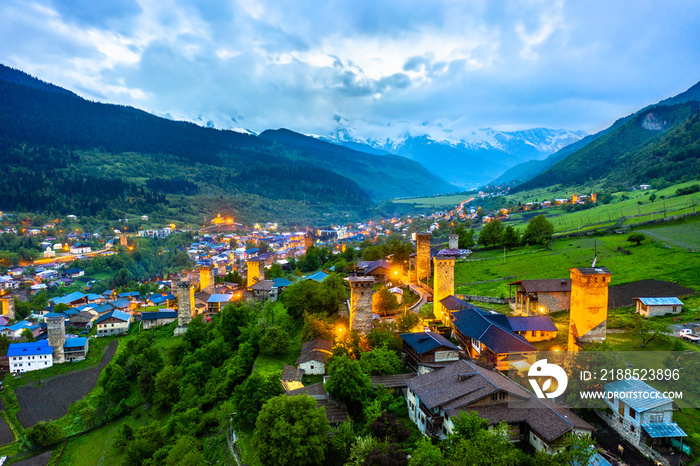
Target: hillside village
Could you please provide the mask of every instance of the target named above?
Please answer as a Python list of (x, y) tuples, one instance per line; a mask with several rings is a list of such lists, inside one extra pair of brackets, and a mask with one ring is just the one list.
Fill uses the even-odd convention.
[[(31, 262), (9, 267), (1, 279), (3, 289), (0, 337), (5, 340), (6, 354), (0, 365), (13, 378), (50, 371), (71, 373), (70, 365), (100, 360), (106, 341), (123, 342), (158, 331), (160, 341), (192, 341), (190, 326), (216, 331), (236, 309), (296, 316), (307, 330), (299, 334), (293, 321), (261, 330), (271, 349), (261, 346), (250, 376), (255, 378), (258, 363), (266, 367), (264, 374), (279, 386), (257, 402), (252, 421), (273, 392), (312, 397), (333, 429), (346, 429), (349, 422), (369, 427), (367, 409), (375, 403), (339, 388), (338, 378), (348, 379), (401, 401), (404, 408), (393, 407), (383, 422), (403, 416), (416, 432), (433, 441), (453, 441), (468, 413), (484, 420), (495, 440), (498, 435), (528, 454), (564, 455), (580, 450), (576, 460), (596, 465), (643, 459), (669, 465), (694, 454), (687, 431), (674, 420), (674, 404), (656, 404), (646, 420), (648, 406), (614, 400), (594, 411), (575, 409), (567, 399), (541, 400), (520, 379), (545, 352), (573, 353), (603, 345), (610, 331), (617, 336), (617, 322), (609, 316), (622, 303), (643, 319), (671, 318), (677, 323), (695, 290), (663, 281), (651, 288), (614, 286), (616, 269), (605, 265), (571, 266), (568, 275), (552, 278), (520, 276), (508, 281), (509, 298), (460, 294), (456, 276), (490, 249), (473, 233), (466, 236), (462, 224), (496, 225), (533, 208), (532, 204), (491, 211), (460, 202), (455, 208), (422, 215), (283, 233), (274, 222), (247, 228), (219, 215), (195, 233), (172, 226), (138, 229), (135, 234), (114, 228), (113, 234), (83, 233), (71, 227), (64, 236), (60, 221), (37, 228), (6, 227), (5, 234), (28, 238), (45, 252)], [(175, 253), (187, 258), (185, 268), (103, 290), (104, 283), (86, 273), (93, 261), (136, 254), (151, 241), (164, 242), (176, 237)], [(647, 339), (700, 341), (700, 325), (681, 328), (646, 326)], [(539, 209), (596, 203), (596, 193), (541, 203)], [(28, 421), (20, 414), (31, 407), (20, 403), (15, 414), (30, 434), (35, 424), (63, 417), (65, 412)], [(324, 315), (303, 303), (317, 302), (316, 293), (339, 293)], [(233, 443), (234, 458), (263, 459), (243, 443)], [(641, 380), (633, 389), (643, 394), (657, 390)], [(253, 435), (244, 422), (238, 425), (244, 439)], [(572, 438), (597, 439), (583, 448)], [(613, 383), (596, 388), (614, 391)], [(161, 246), (157, 255), (170, 253)], [(67, 397), (67, 404), (81, 399)], [(388, 451), (398, 453), (392, 442)], [(45, 306), (37, 299), (45, 295)]]

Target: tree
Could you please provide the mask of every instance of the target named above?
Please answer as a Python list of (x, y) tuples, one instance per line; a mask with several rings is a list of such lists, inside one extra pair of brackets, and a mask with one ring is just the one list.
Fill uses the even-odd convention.
[(283, 355), (287, 350), (289, 348), (290, 338), (287, 332), (281, 328), (276, 326), (274, 326), (266, 329), (260, 341), (260, 352), (265, 355), (269, 356), (276, 355)]
[(478, 240), (479, 243), (485, 246), (495, 246), (501, 242), (501, 237), (504, 228), (502, 223), (499, 219), (495, 219), (485, 225), (482, 229), (479, 235)]
[(163, 409), (167, 409), (175, 404), (179, 400), (180, 382), (182, 378), (182, 370), (178, 367), (167, 365), (159, 372), (155, 378), (153, 401), (156, 407)]
[(531, 245), (536, 244), (545, 245), (551, 242), (554, 232), (554, 226), (548, 221), (544, 215), (538, 215), (530, 220), (523, 235), (522, 242)]
[(331, 358), (328, 364), (329, 377), (324, 387), (330, 395), (337, 399), (345, 402), (348, 406), (349, 410), (355, 413), (359, 413), (363, 403), (368, 397), (372, 389), (372, 384), (370, 378), (362, 369), (360, 362), (355, 360), (351, 360), (347, 355), (338, 355)]
[(415, 327), (419, 324), (420, 320), (419, 315), (411, 311), (406, 311), (405, 314), (395, 319), (396, 324), (398, 333), (409, 333)]
[(644, 241), (647, 237), (642, 233), (633, 233), (628, 236), (627, 241), (636, 243), (636, 246), (639, 246), (643, 240)]
[(387, 315), (399, 308), (399, 304), (395, 296), (390, 292), (388, 287), (382, 287), (376, 294), (374, 298), (374, 306), (377, 312), (381, 315)]
[(382, 346), (371, 351), (362, 353), (360, 361), (363, 372), (370, 375), (383, 375), (396, 374), (401, 372), (402, 368), (401, 360), (394, 351), (390, 350), (386, 346)]
[(655, 193), (653, 193), (649, 196), (649, 200), (653, 203), (657, 197)]
[(61, 433), (60, 428), (52, 423), (40, 421), (31, 428), (27, 430), (27, 439), (34, 445), (41, 447), (46, 447), (55, 443), (59, 440)]
[(304, 322), (302, 329), (302, 341), (304, 342), (320, 337), (329, 340), (334, 340), (334, 329), (332, 324), (328, 320), (326, 316), (304, 312), (303, 316)]
[(185, 435), (180, 437), (173, 447), (170, 450), (165, 462), (165, 466), (198, 466), (206, 463), (201, 451), (201, 444), (197, 439), (189, 435)]
[(289, 397), (282, 395), (269, 399), (263, 407), (258, 417), (253, 438), (254, 447), (262, 464), (289, 465), (314, 464), (321, 464), (324, 460), (330, 429), (328, 420), (323, 409), (318, 408), (315, 398), (303, 395)]
[(113, 402), (117, 403), (127, 397), (130, 391), (130, 385), (123, 368), (119, 364), (113, 363), (105, 367), (105, 374), (101, 381), (103, 387), (105, 392)]
[(660, 334), (670, 333), (669, 324), (662, 322), (649, 319), (644, 317), (639, 314), (634, 314), (631, 327), (631, 333), (641, 338), (640, 347), (644, 348), (649, 343), (655, 339)]
[(409, 466), (441, 466), (447, 463), (446, 462), (443, 453), (437, 445), (433, 445), (430, 439), (422, 436), (416, 444), (416, 448), (412, 453), (409, 462)]
[(21, 337), (27, 342), (35, 342), (37, 341), (32, 332), (29, 328), (24, 328), (21, 333)]
[(501, 240), (502, 244), (508, 249), (518, 245), (520, 241), (520, 235), (519, 231), (512, 226), (508, 225), (503, 232)]
[(254, 424), (263, 405), (271, 398), (283, 394), (284, 390), (277, 374), (272, 374), (266, 377), (257, 372), (253, 372), (246, 380), (235, 388), (232, 401), (236, 414), (236, 421), (240, 427), (247, 423)]
[(462, 223), (455, 228), (454, 233), (458, 235), (458, 247), (461, 249), (466, 249), (470, 248), (474, 246), (474, 230), (465, 228), (465, 227)]

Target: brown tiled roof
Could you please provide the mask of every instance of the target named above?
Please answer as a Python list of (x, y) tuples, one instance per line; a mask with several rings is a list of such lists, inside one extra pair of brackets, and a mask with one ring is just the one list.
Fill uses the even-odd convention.
[(375, 387), (380, 384), (385, 388), (405, 388), (407, 385), (406, 381), (413, 378), (417, 375), (414, 373), (404, 373), (400, 374), (385, 375), (373, 376), (370, 377), (372, 383)]
[(348, 411), (345, 403), (333, 399), (327, 396), (326, 397), (318, 396), (316, 398), (318, 407), (324, 407), (326, 414), (330, 424), (338, 424), (348, 420)]
[(259, 291), (271, 291), (274, 284), (274, 281), (270, 280), (262, 280), (255, 283), (249, 287), (250, 290)]
[(514, 282), (508, 284), (511, 285), (521, 285), (527, 293), (543, 292), (571, 292), (571, 279), (532, 279), (530, 280), (521, 280)]
[(310, 361), (317, 361), (325, 363), (332, 353), (333, 344), (333, 340), (326, 340), (319, 337), (309, 341), (305, 342), (302, 346), (300, 355), (295, 364), (298, 365)]
[(304, 374), (304, 370), (286, 364), (283, 368), (281, 375), (281, 381), (294, 381), (301, 382)]
[(322, 395), (326, 395), (324, 387), (323, 382), (319, 382), (314, 384), (308, 385), (301, 388), (297, 389), (287, 392), (287, 396), (294, 396), (299, 395), (306, 394), (310, 396)]
[(409, 379), (407, 385), (430, 410), (436, 407), (455, 408), (469, 404), (500, 391), (507, 392), (514, 396), (526, 399), (532, 395), (519, 385), (497, 372), (485, 369), (467, 361), (460, 360), (441, 369)]

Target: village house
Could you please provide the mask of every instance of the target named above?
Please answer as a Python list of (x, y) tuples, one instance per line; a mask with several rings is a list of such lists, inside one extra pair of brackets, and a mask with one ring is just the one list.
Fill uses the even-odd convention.
[(142, 329), (148, 329), (162, 326), (173, 322), (177, 320), (178, 314), (176, 310), (164, 308), (156, 312), (141, 312), (141, 324)]
[[(611, 427), (644, 453), (659, 460), (662, 453), (668, 453), (668, 447), (672, 445), (679, 446), (682, 439), (688, 435), (672, 420), (673, 412), (673, 400), (641, 380), (633, 378), (607, 383), (603, 388), (607, 395), (605, 399), (608, 410), (596, 412)], [(616, 394), (626, 394), (625, 399), (620, 399)]]
[(146, 304), (152, 306), (168, 306), (166, 307), (174, 306), (176, 302), (176, 297), (171, 293), (166, 294), (156, 294), (151, 296), (146, 300)]
[(636, 302), (636, 312), (646, 317), (651, 317), (669, 314), (677, 314), (681, 312), (683, 304), (677, 297), (654, 297), (652, 298), (633, 298)]
[(211, 294), (207, 300), (207, 312), (210, 314), (217, 314), (233, 299), (234, 295), (232, 294)]
[(274, 280), (260, 280), (248, 287), (248, 290), (251, 291), (254, 298), (259, 301), (264, 301), (268, 300), (272, 301), (276, 301), (277, 297), (277, 290), (274, 286)]
[(84, 360), (87, 356), (89, 345), (89, 340), (85, 337), (78, 337), (74, 338), (66, 338), (63, 347), (66, 362), (72, 362)]
[(553, 339), (557, 336), (558, 329), (552, 320), (549, 316), (508, 316), (507, 321), (510, 328), (515, 334), (523, 337), (530, 342), (544, 341)]
[(405, 355), (405, 363), (411, 370), (420, 374), (428, 372), (437, 368), (443, 367), (459, 359), (462, 351), (455, 345), (438, 333), (432, 332), (419, 332), (417, 333), (409, 333), (400, 335), (403, 341), (403, 351)]
[(471, 305), (471, 307), (451, 312), (454, 328), (454, 335), (465, 352), (473, 359), (493, 364), (500, 370), (508, 370), (510, 363), (521, 360), (529, 361), (533, 359), (537, 350), (522, 336), (515, 333), (509, 324), (507, 316), (493, 312), (486, 311)]
[(69, 325), (79, 329), (90, 328), (92, 326), (91, 322), (97, 318), (97, 313), (83, 310), (77, 313), (69, 316)]
[(68, 269), (64, 271), (65, 276), (72, 279), (82, 276), (84, 276), (84, 270), (79, 268), (71, 268), (73, 269)]
[(380, 259), (373, 261), (358, 261), (356, 267), (356, 271), (359, 275), (366, 276), (373, 276), (376, 282), (383, 282), (391, 279), (392, 273), (390, 261)]
[(70, 246), (69, 250), (71, 254), (86, 254), (91, 252), (91, 247), (85, 243), (80, 242)]
[(285, 391), (289, 391), (297, 389), (303, 387), (302, 380), (305, 373), (303, 369), (288, 365), (285, 365), (283, 368), (280, 379), (282, 384)]
[(552, 313), (569, 310), (571, 297), (571, 279), (536, 279), (534, 280), (520, 280), (515, 282), (509, 283), (509, 291), (513, 285), (518, 288), (514, 300), (511, 291), (510, 295), (510, 307), (514, 310), (516, 314), (531, 315), (548, 315)]
[(22, 373), (46, 368), (53, 366), (53, 347), (49, 345), (48, 340), (40, 340), (40, 341), (28, 343), (14, 343), (9, 345), (7, 355), (9, 359), (11, 373)]
[(532, 393), (498, 372), (486, 369), (472, 362), (459, 360), (443, 368), (407, 380), (406, 399), (410, 418), (425, 436), (443, 440), (453, 431), (455, 418), (466, 412), (474, 412), (493, 426), (503, 422), (507, 423), (511, 442), (531, 445), (536, 450), (551, 453), (556, 451), (567, 434), (590, 435), (593, 427), (565, 408), (548, 401), (541, 400)]
[(303, 343), (300, 355), (295, 364), (300, 369), (304, 370), (305, 374), (314, 375), (324, 375), (326, 372), (326, 363), (332, 354), (333, 341), (323, 339), (319, 337)]
[(97, 326), (97, 337), (116, 335), (128, 332), (131, 320), (131, 314), (118, 310), (113, 310), (99, 317), (96, 322)]

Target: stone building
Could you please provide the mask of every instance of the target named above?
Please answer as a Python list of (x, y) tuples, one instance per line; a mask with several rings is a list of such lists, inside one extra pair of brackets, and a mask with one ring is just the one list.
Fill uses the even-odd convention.
[(448, 249), (455, 250), (453, 249), (458, 249), (458, 245), (459, 235), (455, 234), (449, 234), (448, 239)]
[(607, 323), (608, 299), (608, 289), (612, 274), (607, 268), (603, 267), (589, 268), (570, 268), (571, 284), (571, 303), (568, 345), (568, 351), (577, 351), (584, 342), (601, 342), (605, 340)]
[(65, 317), (63, 314), (55, 313), (49, 313), (45, 315), (45, 321), (47, 325), (48, 339), (49, 344), (53, 349), (53, 362), (57, 364), (65, 362), (64, 345), (66, 339), (65, 334)]
[(194, 289), (189, 281), (180, 281), (177, 285), (178, 309), (178, 325), (175, 330), (174, 335), (180, 335), (185, 333), (188, 324), (196, 314), (194, 294)]
[(199, 275), (200, 291), (210, 294), (213, 294), (215, 281), (214, 276), (214, 269), (210, 266), (199, 266)]
[(430, 245), (431, 233), (416, 233), (416, 249), (417, 247), (416, 266), (417, 280), (419, 281), (423, 280), (425, 281), (429, 280), (431, 272), (430, 268), (431, 254)]
[(512, 286), (517, 286), (514, 300), (511, 293), (511, 301), (510, 306), (515, 312), (515, 314), (528, 315), (548, 315), (552, 313), (569, 310), (571, 301), (571, 279), (535, 279), (533, 280), (519, 280), (508, 284), (510, 290)]
[(349, 280), (351, 290), (350, 305), (350, 330), (356, 330), (362, 334), (368, 333), (372, 327), (372, 317), (373, 313), (372, 300), (372, 286), (375, 280), (371, 277), (350, 277)]
[(264, 261), (260, 259), (252, 259), (247, 262), (247, 279), (246, 288), (250, 287), (257, 282), (264, 280)]
[(450, 315), (441, 303), (441, 300), (454, 294), (454, 273), (455, 261), (454, 257), (435, 256), (434, 259), (434, 313), (435, 317), (441, 320), (447, 325), (450, 321)]
[(9, 320), (15, 319), (15, 298), (12, 296), (2, 296), (0, 299), (0, 303), (2, 307), (2, 315)]

